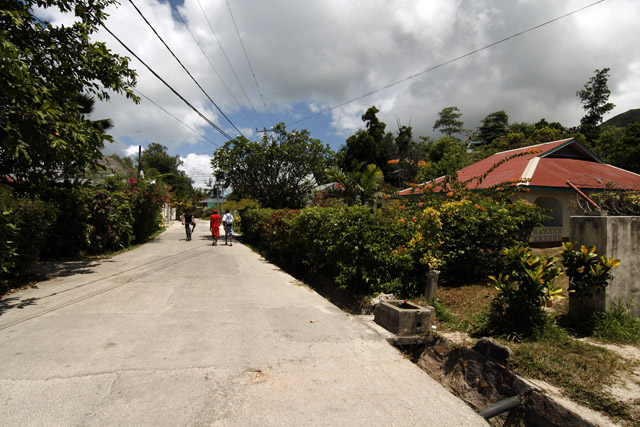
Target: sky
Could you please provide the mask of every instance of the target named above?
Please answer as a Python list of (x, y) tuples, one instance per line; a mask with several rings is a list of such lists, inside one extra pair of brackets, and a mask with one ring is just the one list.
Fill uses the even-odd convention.
[[(388, 131), (396, 133), (399, 125), (413, 126), (413, 136), (441, 136), (432, 127), (443, 107), (458, 106), (466, 129), (475, 130), (489, 113), (505, 110), (511, 122), (536, 122), (542, 118), (569, 126), (578, 125), (584, 111), (576, 94), (598, 69), (610, 68), (609, 88), (615, 108), (605, 119), (640, 106), (640, 3), (636, 0), (247, 0), (121, 0), (118, 7), (109, 7), (106, 27), (208, 120), (201, 118), (104, 29), (93, 40), (105, 42), (112, 51), (131, 58), (130, 66), (138, 72), (137, 92), (143, 98), (138, 105), (115, 93), (109, 103), (97, 103), (93, 119), (111, 118), (115, 126), (109, 131), (116, 141), (105, 148), (105, 154), (137, 155), (138, 146), (156, 142), (166, 146), (170, 155), (180, 155), (185, 172), (202, 188), (211, 175), (210, 158), (228, 139), (207, 122), (211, 122), (231, 139), (241, 134), (254, 141), (276, 123), (285, 122), (288, 131), (304, 129), (337, 151), (353, 133), (364, 126), (360, 116), (374, 104)], [(188, 75), (132, 4), (136, 6), (193, 77)], [(50, 20), (63, 24), (67, 18), (47, 12)]]

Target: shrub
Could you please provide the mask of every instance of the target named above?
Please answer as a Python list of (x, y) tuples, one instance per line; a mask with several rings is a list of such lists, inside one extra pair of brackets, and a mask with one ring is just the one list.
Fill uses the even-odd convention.
[[(132, 214), (131, 223), (133, 237), (133, 241), (142, 242), (146, 240), (161, 227), (162, 219), (161, 210), (162, 206), (168, 199), (168, 189), (157, 184), (131, 177), (125, 180), (118, 178), (112, 178), (105, 183), (105, 188), (111, 191), (122, 192), (126, 197)], [(121, 230), (125, 233), (129, 232), (125, 227)], [(126, 240), (126, 236), (122, 236), (122, 240)]]
[(89, 228), (89, 245), (88, 250), (90, 253), (97, 254), (126, 248), (133, 240), (133, 220), (130, 202), (128, 197), (122, 192), (109, 192), (104, 190), (94, 192), (89, 203), (89, 216), (88, 220)]
[(48, 257), (75, 256), (85, 252), (89, 245), (89, 227), (88, 223), (89, 211), (87, 201), (91, 199), (92, 190), (87, 187), (68, 187), (52, 186), (44, 196), (49, 203), (53, 216), (55, 220), (47, 230), (47, 243), (43, 248), (42, 256)]
[(523, 201), (518, 201), (512, 204), (500, 202), (491, 198), (474, 195), (458, 200), (449, 200), (434, 208), (439, 210), (442, 223), (443, 243), (440, 248), (443, 265), (441, 277), (445, 283), (452, 284), (472, 283), (482, 280), (496, 271), (496, 267), (499, 263), (501, 251), (518, 243), (525, 243), (534, 227), (542, 225), (543, 220), (541, 211), (538, 207)]
[(563, 245), (564, 250), (562, 254), (563, 264), (566, 268), (566, 274), (569, 278), (569, 293), (571, 298), (575, 298), (579, 300), (583, 300), (603, 291), (608, 285), (612, 277), (611, 270), (620, 264), (620, 260), (609, 258), (605, 256), (598, 257), (595, 246), (587, 247), (582, 245), (579, 250), (575, 250), (575, 243), (569, 242), (564, 242)]
[(245, 224), (243, 236), (260, 247), (274, 260), (301, 267), (312, 273), (324, 275), (354, 296), (368, 295), (377, 292), (391, 292), (408, 297), (423, 292), (428, 270), (436, 266), (435, 250), (439, 240), (431, 238), (439, 232), (439, 223), (436, 212), (430, 208), (420, 216), (400, 217), (398, 212), (374, 211), (364, 206), (346, 207), (329, 208), (309, 207), (299, 211), (275, 211), (267, 209), (242, 211)]
[(55, 218), (46, 202), (38, 199), (25, 196), (16, 196), (8, 186), (0, 186), (0, 282), (0, 287), (4, 291), (9, 285), (9, 281), (24, 273), (39, 256), (41, 248), (46, 244), (46, 231)]
[(554, 280), (561, 274), (561, 268), (557, 266), (558, 258), (542, 255), (535, 255), (528, 246), (517, 245), (503, 250), (504, 262), (503, 270), (497, 277), (490, 276), (499, 293), (492, 303), (488, 320), (488, 328), (493, 334), (502, 335), (512, 339), (520, 339), (534, 336), (547, 326), (549, 319), (543, 308), (551, 306), (553, 299), (563, 297), (561, 288), (553, 285)]
[(618, 215), (636, 215), (640, 214), (640, 191), (619, 191), (594, 192), (589, 195), (591, 199), (599, 205), (602, 209), (607, 211), (609, 215), (615, 216)]

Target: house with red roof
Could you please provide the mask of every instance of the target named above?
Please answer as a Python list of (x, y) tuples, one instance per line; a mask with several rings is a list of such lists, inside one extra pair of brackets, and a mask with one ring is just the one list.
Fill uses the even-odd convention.
[[(568, 181), (584, 192), (603, 190), (610, 186), (620, 189), (640, 190), (640, 175), (605, 163), (574, 139), (570, 138), (501, 152), (477, 162), (458, 171), (458, 179), (462, 182), (466, 182), (469, 189), (491, 188), (499, 185), (523, 186), (530, 191), (516, 193), (513, 199), (522, 199), (546, 209), (550, 218), (545, 221), (545, 228), (535, 231), (531, 239), (531, 243), (558, 243), (569, 238), (569, 222), (571, 201), (576, 199), (577, 192), (569, 186)], [(406, 196), (420, 192), (419, 188), (409, 188), (398, 193)], [(442, 181), (443, 177), (435, 181)]]

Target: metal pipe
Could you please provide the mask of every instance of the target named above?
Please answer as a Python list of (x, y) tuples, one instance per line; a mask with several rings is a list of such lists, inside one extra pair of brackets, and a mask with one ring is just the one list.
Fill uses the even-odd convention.
[(478, 414), (484, 418), (489, 419), (504, 412), (509, 411), (520, 405), (520, 397), (516, 395), (512, 397), (504, 399), (500, 401), (479, 410)]
[(601, 210), (601, 207), (584, 193), (579, 188), (569, 181), (566, 181), (566, 184), (571, 188), (578, 193), (578, 195), (588, 202), (589, 204), (597, 210)]

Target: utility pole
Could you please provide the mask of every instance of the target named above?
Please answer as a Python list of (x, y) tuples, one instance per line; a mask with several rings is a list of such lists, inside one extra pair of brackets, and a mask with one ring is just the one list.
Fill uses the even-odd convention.
[(141, 145), (139, 145), (138, 160), (138, 177), (141, 177), (142, 173), (141, 155), (141, 151), (142, 151)]

